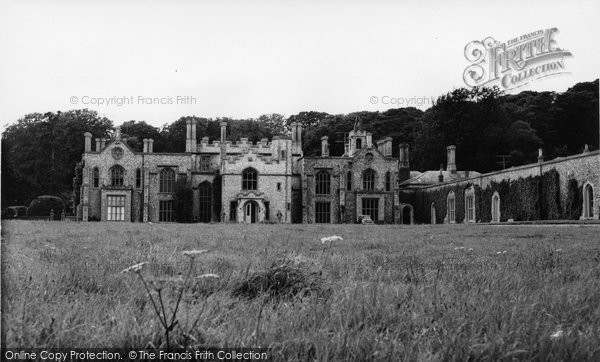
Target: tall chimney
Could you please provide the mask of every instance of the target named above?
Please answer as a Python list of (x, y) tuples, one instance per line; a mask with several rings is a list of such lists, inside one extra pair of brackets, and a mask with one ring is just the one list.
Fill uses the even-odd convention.
[(196, 132), (196, 121), (193, 119), (187, 119), (186, 122), (186, 152), (196, 152), (197, 147)]
[(441, 183), (445, 182), (444, 181), (443, 170), (443, 164), (440, 164), (440, 169), (438, 177), (438, 181)]
[(224, 144), (226, 139), (226, 130), (227, 122), (223, 121), (220, 124), (220, 128), (221, 132), (220, 137), (221, 135), (221, 143)]
[(101, 150), (105, 148), (106, 142), (106, 138), (101, 138), (100, 140), (101, 144), (100, 142), (100, 148)]
[(321, 138), (321, 156), (324, 157), (328, 157), (329, 155), (328, 136), (324, 136), (322, 137)]
[(115, 140), (116, 140), (120, 141), (121, 139), (121, 127), (119, 126), (117, 126), (115, 130), (116, 130), (115, 135)]
[(291, 134), (292, 142), (295, 143), (297, 142), (297, 130), (296, 132), (297, 123), (295, 122), (291, 122), (293, 123), (290, 123), (291, 130)]
[(399, 168), (410, 168), (409, 161), (409, 147), (407, 143), (401, 143), (399, 147)]
[(399, 170), (398, 175), (398, 179), (399, 183), (407, 180), (410, 178), (409, 159), (409, 148), (407, 143), (401, 143), (399, 146), (399, 155), (398, 166)]
[(148, 140), (149, 139), (145, 138), (143, 140), (143, 153), (148, 153)]
[(96, 152), (100, 152), (101, 150), (101, 139), (99, 138), (95, 138), (96, 148)]
[(455, 174), (457, 171), (456, 162), (456, 158), (455, 154), (456, 150), (456, 146), (455, 145), (451, 145), (447, 147), (447, 171), (452, 172), (450, 173)]
[(372, 146), (372, 133), (366, 133), (366, 146), (367, 148), (371, 148)]
[(542, 148), (539, 148), (538, 151), (538, 163), (542, 163), (544, 161), (543, 152)]
[(84, 151), (87, 152), (91, 152), (91, 142), (92, 134), (89, 132), (85, 132), (84, 135), (85, 142)]
[(186, 152), (191, 152), (191, 121), (192, 120), (188, 119), (186, 121)]
[(152, 139), (148, 139), (148, 153), (153, 153), (153, 144), (154, 140)]
[(297, 143), (301, 145), (302, 141), (302, 125), (300, 122), (296, 122), (296, 134), (297, 132), (296, 139)]

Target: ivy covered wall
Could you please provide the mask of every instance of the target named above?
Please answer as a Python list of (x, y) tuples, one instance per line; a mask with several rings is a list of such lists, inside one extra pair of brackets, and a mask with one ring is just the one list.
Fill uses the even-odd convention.
[(421, 189), (411, 194), (407, 192), (400, 192), (400, 202), (413, 203), (415, 211), (415, 223), (432, 223), (431, 216), (431, 204), (435, 205), (435, 223), (444, 223), (447, 212), (447, 197), (452, 190), (455, 195), (455, 218), (457, 223), (463, 222), (465, 218), (465, 190), (473, 186), (475, 193), (475, 210), (477, 222), (490, 222), (492, 218), (492, 196), (497, 191), (500, 198), (500, 222), (510, 220), (519, 221), (571, 219), (578, 219), (581, 214), (582, 204), (581, 196), (582, 192), (582, 187), (576, 179), (567, 180), (567, 190), (566, 195), (561, 195), (560, 174), (555, 168), (536, 176), (520, 177), (514, 180), (490, 181), (483, 190), (479, 185), (470, 182), (458, 183)]

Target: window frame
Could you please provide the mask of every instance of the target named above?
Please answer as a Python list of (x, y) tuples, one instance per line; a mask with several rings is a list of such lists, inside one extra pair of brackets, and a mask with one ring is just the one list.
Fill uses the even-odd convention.
[(315, 175), (315, 195), (331, 195), (331, 174), (326, 170), (319, 170)]
[(163, 167), (159, 173), (159, 193), (172, 193), (175, 191), (176, 175), (175, 170), (171, 167)]
[(106, 211), (106, 221), (125, 221), (126, 205), (126, 195), (107, 195), (106, 198), (107, 202)]
[(317, 201), (314, 203), (315, 211), (314, 209), (315, 219), (315, 223), (326, 224), (331, 223), (331, 201)]
[(115, 165), (110, 168), (110, 185), (113, 187), (123, 187), (125, 184), (125, 170), (122, 166), (118, 165)]
[(142, 185), (142, 172), (140, 168), (138, 168), (136, 169), (135, 180), (135, 188), (140, 189)]
[(249, 168), (245, 168), (242, 172), (242, 190), (245, 191), (254, 191), (258, 190), (258, 171), (251, 167), (247, 167)]
[(348, 171), (346, 177), (346, 190), (348, 191), (352, 191), (352, 181), (353, 175), (351, 171)]
[(447, 207), (448, 223), (456, 223), (456, 199), (455, 195), (453, 191), (450, 191), (447, 196)]
[(99, 169), (98, 167), (94, 167), (92, 171), (92, 185), (94, 188), (98, 188), (99, 186), (100, 175), (99, 174)]
[(173, 208), (173, 200), (159, 200), (159, 222), (173, 222), (175, 221)]
[(377, 175), (376, 171), (371, 168), (367, 168), (363, 173), (362, 176), (363, 190), (370, 191), (374, 191), (376, 188), (376, 179)]

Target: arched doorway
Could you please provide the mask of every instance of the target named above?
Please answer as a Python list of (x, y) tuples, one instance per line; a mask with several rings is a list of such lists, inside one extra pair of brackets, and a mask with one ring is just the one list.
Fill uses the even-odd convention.
[(492, 222), (500, 222), (500, 200), (498, 192), (494, 192), (493, 196), (492, 197), (492, 211), (491, 209), (492, 217)]
[(592, 218), (594, 214), (593, 209), (593, 188), (591, 184), (588, 183), (584, 186), (583, 191), (583, 215), (581, 215), (585, 218)]
[(247, 201), (244, 205), (244, 222), (249, 223), (256, 223), (258, 219), (258, 206), (256, 202), (254, 201)]
[(430, 210), (431, 224), (436, 224), (437, 220), (436, 219), (436, 213), (435, 204), (433, 203), (431, 203)]
[(412, 207), (408, 206), (410, 205), (406, 205), (402, 207), (402, 224), (404, 224), (408, 225), (412, 224)]
[(212, 217), (212, 187), (209, 181), (205, 181), (200, 183), (198, 187), (199, 197), (199, 221), (207, 223), (211, 221)]

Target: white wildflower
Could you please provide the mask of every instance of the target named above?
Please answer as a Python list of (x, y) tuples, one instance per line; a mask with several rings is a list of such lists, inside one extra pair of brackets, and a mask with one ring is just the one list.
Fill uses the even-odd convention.
[(506, 254), (507, 252), (505, 249), (502, 253), (502, 254)]
[(142, 269), (147, 263), (148, 262), (142, 262), (137, 264), (136, 264), (129, 267), (121, 271), (121, 273), (128, 273), (132, 272), (139, 273)]
[(330, 243), (334, 242), (335, 241), (343, 241), (343, 238), (339, 236), (335, 235), (328, 237), (324, 237), (320, 239), (321, 243), (324, 244), (329, 242)]
[(468, 251), (473, 251), (473, 248), (469, 248)]
[(196, 277), (196, 279), (216, 279), (220, 277), (218, 274), (207, 273)]
[(192, 257), (192, 258), (196, 256), (204, 253), (208, 253), (208, 250), (186, 250), (188, 251), (183, 251), (182, 254), (186, 256)]
[(564, 249), (560, 248), (555, 251), (557, 252), (562, 252), (562, 250)]
[(561, 329), (557, 329), (550, 337), (553, 339), (557, 339), (562, 337), (564, 334), (564, 333)]

